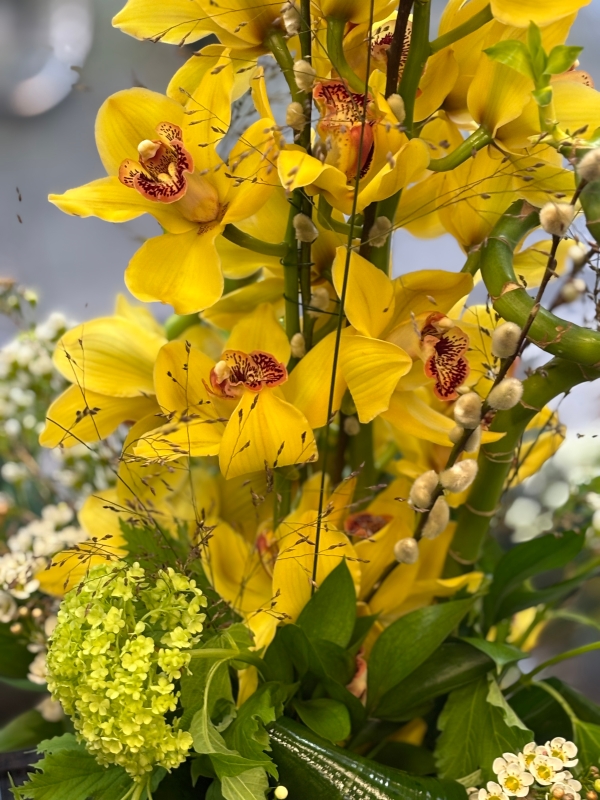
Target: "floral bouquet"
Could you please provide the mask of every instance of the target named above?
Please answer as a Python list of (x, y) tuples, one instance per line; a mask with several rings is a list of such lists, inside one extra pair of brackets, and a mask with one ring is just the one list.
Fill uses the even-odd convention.
[[(37, 432), (42, 449), (29, 462), (17, 451), (2, 467), (13, 509), (38, 463), (76, 453), (68, 474), (10, 534), (0, 562), (2, 633), (10, 658), (2, 678), (50, 690), (27, 734), (12, 722), (5, 749), (37, 745), (28, 781), (12, 790), (20, 800), (181, 800), (352, 799), (506, 800), (513, 797), (597, 800), (600, 789), (600, 708), (559, 679), (541, 675), (548, 666), (600, 647), (593, 643), (537, 663), (525, 660), (541, 628), (562, 612), (580, 624), (598, 625), (576, 608), (577, 594), (599, 570), (597, 548), (586, 534), (592, 517), (572, 498), (547, 533), (509, 547), (497, 535), (504, 494), (540, 470), (565, 439), (554, 400), (599, 376), (600, 96), (578, 62), (581, 48), (563, 44), (583, 0), (448, 0), (436, 38), (430, 26), (431, 0), (290, 0), (284, 3), (202, 0), (128, 0), (113, 25), (140, 39), (180, 46), (211, 37), (174, 75), (164, 95), (137, 87), (110, 96), (97, 114), (96, 141), (107, 176), (49, 199), (65, 213), (121, 223), (149, 213), (161, 228), (137, 250), (125, 271), (125, 284), (135, 299), (172, 305), (175, 313), (162, 324), (147, 307), (119, 298), (114, 315), (56, 327), (41, 358), (42, 381), (30, 402), (49, 392), (45, 424), (7, 414), (7, 448), (23, 428)], [(399, 227), (425, 239), (451, 233), (466, 255), (463, 270), (414, 269), (392, 245)], [(19, 406), (19, 364), (8, 354), (8, 403)], [(253, 105), (240, 133), (233, 124), (246, 97)], [(283, 109), (270, 102), (282, 84), (287, 94)], [(594, 320), (579, 326), (572, 318), (591, 308)], [(541, 367), (526, 366), (525, 352), (543, 356)]]

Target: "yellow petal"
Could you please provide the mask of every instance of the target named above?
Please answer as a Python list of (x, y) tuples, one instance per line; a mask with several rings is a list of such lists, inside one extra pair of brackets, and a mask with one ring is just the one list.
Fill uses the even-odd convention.
[(424, 313), (438, 312), (446, 313), (461, 299), (469, 294), (473, 286), (473, 279), (468, 273), (452, 273), (440, 270), (420, 270), (394, 279), (395, 301), (394, 321), (396, 324), (404, 320), (411, 319), (411, 314), (418, 315)]
[(187, 469), (181, 469), (184, 479), (177, 489), (168, 497), (168, 506), (173, 515), (174, 519), (196, 522), (219, 516), (221, 506), (219, 488), (214, 475), (206, 468), (199, 466), (193, 466)]
[(529, 100), (531, 92), (534, 88), (532, 79), (501, 63), (493, 60), (484, 54), (481, 59), (476, 73), (468, 92), (467, 101), (469, 112), (478, 125), (483, 125), (494, 137), (499, 127), (518, 117)]
[[(324, 426), (327, 422), (327, 416), (330, 388), (333, 370), (333, 361), (336, 332), (330, 334), (310, 350), (290, 374), (289, 379), (281, 388), (287, 400), (303, 413), (312, 428), (318, 428)], [(335, 387), (333, 407), (334, 414), (339, 409), (346, 386), (338, 365), (335, 376)]]
[(161, 463), (165, 461), (177, 460), (183, 457), (193, 457), (212, 456), (218, 454), (225, 423), (216, 421), (207, 413), (205, 417), (195, 413), (191, 420), (186, 419), (182, 420), (180, 416), (175, 417), (173, 421), (151, 431), (140, 438), (134, 449), (134, 455), (151, 462)]
[(221, 44), (210, 44), (193, 54), (175, 74), (169, 83), (166, 94), (174, 100), (185, 106), (189, 98), (198, 88), (202, 80), (207, 73), (217, 67), (223, 55), (230, 55), (234, 74), (234, 82), (232, 94), (232, 101), (239, 99), (249, 88), (254, 71), (251, 67), (251, 63), (255, 58), (253, 51), (236, 50), (233, 55), (230, 50)]
[(274, 119), (262, 118), (246, 129), (231, 151), (228, 162), (230, 173), (240, 182), (232, 191), (232, 196), (226, 214), (226, 222), (238, 222), (254, 215), (267, 201), (279, 183), (275, 170), (279, 149)]
[(221, 512), (220, 516), (236, 530), (242, 533), (248, 541), (254, 544), (257, 530), (261, 523), (267, 520), (272, 520), (273, 510), (273, 492), (267, 492), (267, 478), (264, 468), (259, 472), (226, 480), (220, 474), (215, 477), (219, 491)]
[(345, 275), (347, 270), (347, 284), (344, 310), (349, 321), (354, 328), (365, 336), (377, 337), (391, 322), (394, 312), (395, 304), (393, 284), (384, 272), (373, 265), (353, 250), (348, 253), (347, 247), (339, 246), (336, 251), (336, 255), (332, 270), (333, 281), (338, 297), (342, 296)]
[(175, 340), (163, 346), (158, 354), (154, 370), (154, 381), (158, 403), (163, 413), (168, 414), (175, 412), (187, 411), (197, 406), (210, 404), (212, 397), (205, 386), (210, 383), (210, 372), (215, 362), (207, 355), (195, 347), (187, 348), (185, 341)]
[(191, 114), (186, 118), (184, 140), (194, 158), (194, 162), (201, 169), (212, 168), (219, 160), (214, 158), (215, 148), (227, 133), (231, 119), (231, 100), (234, 82), (233, 68), (229, 56), (224, 54), (219, 60), (215, 69), (205, 73), (197, 88), (187, 102), (186, 109)]
[(89, 537), (97, 539), (100, 547), (106, 547), (109, 554), (117, 548), (121, 548), (125, 544), (120, 525), (120, 516), (124, 519), (129, 516), (125, 508), (121, 515), (112, 509), (119, 509), (119, 502), (116, 488), (104, 489), (101, 494), (88, 496), (85, 500), (78, 514), (78, 521)]
[(344, 213), (350, 213), (352, 205), (352, 194), (347, 185), (345, 174), (331, 165), (324, 164), (318, 159), (308, 155), (301, 149), (297, 149), (289, 146), (280, 152), (278, 160), (278, 172), (283, 187), (290, 192), (297, 188), (310, 187), (310, 193), (320, 190), (329, 203)]
[(523, 444), (518, 453), (518, 465), (516, 471), (512, 469), (509, 478), (509, 486), (517, 485), (527, 478), (537, 473), (545, 462), (557, 452), (565, 440), (564, 430), (559, 427), (557, 430), (548, 431), (538, 434), (534, 440)]
[[(365, 3), (361, 0), (319, 0), (318, 5), (324, 17), (330, 16), (348, 21), (356, 24), (362, 22), (368, 22), (371, 14), (370, 5)], [(387, 0), (376, 0), (373, 4), (373, 16), (376, 21), (384, 18), (389, 15), (396, 4)]]
[(164, 328), (155, 318), (150, 310), (143, 305), (130, 303), (124, 294), (118, 293), (115, 305), (115, 315), (131, 320), (152, 333), (164, 337)]
[[(210, 17), (215, 17), (217, 24), (232, 36), (236, 36), (246, 43), (257, 46), (262, 46), (269, 31), (274, 21), (280, 14), (280, 7), (270, 3), (258, 4), (253, 0), (228, 0), (227, 6), (223, 7), (215, 12), (214, 0), (197, 0), (206, 15)], [(219, 34), (221, 41), (227, 43), (225, 39)]]
[(271, 468), (284, 466), (316, 460), (317, 450), (312, 429), (304, 416), (298, 409), (279, 397), (275, 390), (263, 389), (259, 394), (245, 392), (227, 425), (218, 455), (222, 474), (227, 478), (261, 470), (267, 465)]
[(220, 333), (204, 324), (190, 326), (176, 338), (181, 341), (188, 341), (195, 348), (201, 351), (210, 357), (214, 362), (218, 361), (225, 345), (225, 340)]
[(156, 127), (162, 122), (170, 122), (182, 127), (184, 118), (182, 106), (163, 95), (144, 88), (137, 87), (112, 94), (101, 106), (96, 119), (96, 141), (100, 157), (109, 175), (117, 175), (122, 161), (127, 158), (137, 159), (137, 145), (144, 139), (156, 139)]
[(260, 303), (269, 303), (274, 305), (279, 317), (283, 311), (283, 302), (284, 280), (279, 278), (267, 278), (267, 279), (253, 283), (224, 295), (221, 299), (210, 308), (203, 312), (203, 318), (215, 326), (224, 330), (230, 330)]
[(390, 399), (401, 377), (409, 372), (413, 362), (409, 355), (399, 347), (389, 342), (353, 335), (349, 332), (341, 338), (340, 365), (342, 373), (357, 409), (360, 422), (367, 423), (389, 408)]
[(448, 438), (448, 434), (455, 424), (453, 420), (436, 411), (421, 399), (417, 392), (395, 392), (391, 398), (389, 408), (382, 416), (387, 420), (400, 432), (434, 443), (450, 447), (452, 444)]
[(191, 229), (195, 224), (183, 217), (176, 205), (163, 204), (151, 201), (135, 190), (122, 184), (116, 176), (109, 176), (70, 190), (61, 195), (51, 194), (48, 199), (65, 213), (84, 218), (92, 216), (114, 223), (129, 221), (147, 213), (151, 214), (164, 228), (176, 234)]
[(341, 529), (344, 520), (352, 510), (352, 501), (356, 487), (357, 481), (357, 477), (348, 477), (339, 484), (327, 499), (326, 506), (328, 512), (325, 518), (326, 523), (330, 527)]
[(277, 318), (271, 305), (267, 303), (260, 303), (255, 310), (247, 315), (235, 325), (227, 342), (226, 349), (240, 350), (247, 353), (257, 350), (270, 353), (279, 361), (285, 365), (289, 362), (290, 354), (290, 346), (288, 338)]
[(120, 317), (106, 317), (91, 320), (76, 327), (64, 334), (57, 344), (53, 358), (54, 365), (65, 378), (87, 390), (115, 397), (138, 397), (143, 394), (154, 395), (154, 386), (152, 376), (154, 363), (159, 350), (165, 342), (164, 338), (149, 331), (131, 320)]
[(221, 272), (220, 261), (215, 245), (215, 239), (223, 228), (219, 222), (207, 231), (201, 233), (199, 228), (182, 234), (166, 234), (147, 240), (132, 258), (125, 273), (125, 281), (128, 289), (136, 297), (145, 302), (157, 301), (172, 304), (177, 314), (190, 314), (204, 309), (214, 304), (221, 296), (223, 289), (223, 277)]
[(247, 277), (262, 269), (267, 269), (277, 271), (281, 270), (281, 258), (263, 255), (239, 246), (221, 236), (216, 240), (216, 248), (221, 261), (222, 270), (225, 277), (235, 280), (239, 280)]
[(555, 200), (557, 194), (561, 193), (568, 198), (574, 191), (573, 171), (564, 168), (562, 156), (553, 148), (545, 145), (535, 147), (529, 147), (526, 155), (520, 154), (511, 156), (511, 162), (515, 165), (516, 170), (513, 176), (513, 185), (520, 196), (532, 204), (540, 207), (549, 201)]
[(167, 4), (158, 0), (128, 0), (124, 8), (116, 14), (112, 21), (113, 26), (139, 39), (154, 39), (158, 37), (160, 41), (175, 44), (189, 43), (201, 38), (213, 29), (207, 25), (207, 20), (202, 19), (203, 15), (199, 6), (192, 0), (170, 0)]
[(74, 385), (65, 390), (50, 406), (47, 412), (46, 425), (40, 436), (40, 445), (51, 448), (59, 446), (69, 448), (82, 442), (96, 442), (106, 438), (122, 423), (137, 420), (149, 414), (158, 413), (158, 406), (154, 397), (133, 397), (129, 398), (113, 397), (98, 394)]
[[(525, 279), (528, 288), (535, 288), (539, 286), (545, 273), (552, 243), (550, 239), (537, 243), (516, 254), (513, 261), (514, 270), (516, 275)], [(556, 255), (556, 266), (554, 270), (556, 274), (562, 275), (566, 268), (569, 248), (575, 243), (572, 239), (561, 239)]]
[(589, 4), (591, 0), (550, 0), (509, 0), (491, 0), (492, 12), (495, 18), (506, 25), (527, 28), (532, 21), (539, 26), (543, 26), (567, 16)]
[(361, 190), (359, 196), (358, 209), (361, 210), (371, 203), (382, 200), (392, 196), (409, 184), (422, 179), (430, 160), (430, 152), (428, 146), (421, 139), (415, 138), (410, 141), (394, 155), (394, 163), (387, 161), (365, 188)]

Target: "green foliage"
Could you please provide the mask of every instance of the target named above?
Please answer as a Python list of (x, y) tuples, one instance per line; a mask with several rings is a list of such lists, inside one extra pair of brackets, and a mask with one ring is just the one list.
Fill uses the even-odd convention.
[(0, 623), (0, 676), (12, 679), (25, 679), (28, 673), (28, 667), (34, 657), (32, 653), (27, 650), (26, 643), (20, 641), (15, 635), (10, 632), (10, 626), (4, 623)]
[(356, 617), (356, 592), (352, 578), (344, 559), (327, 577), (300, 614), (297, 624), (311, 640), (326, 640), (344, 648), (349, 644), (354, 630)]
[(64, 725), (61, 721), (55, 723), (46, 721), (38, 710), (32, 709), (21, 714), (6, 725), (0, 731), (0, 752), (6, 752), (19, 750), (36, 746), (42, 740), (60, 735), (64, 730)]
[(368, 683), (368, 709), (376, 711), (384, 694), (408, 676), (432, 654), (457, 626), (473, 605), (473, 599), (450, 602), (419, 609), (402, 617), (391, 625), (381, 634), (373, 648), (369, 662)]
[(476, 648), (493, 660), (498, 667), (503, 667), (509, 664), (514, 663), (527, 657), (527, 655), (517, 648), (507, 644), (502, 643), (490, 642), (484, 639), (475, 637), (465, 637), (461, 640)]
[(516, 752), (532, 739), (532, 732), (528, 730), (507, 703), (494, 680), (483, 678), (451, 693), (438, 720), (438, 727), (442, 733), (437, 742), (435, 756), (438, 773), (443, 777), (457, 779), (462, 778), (482, 769), (482, 781), (492, 780), (494, 776), (491, 768), (494, 759), (504, 752)]
[(338, 701), (327, 698), (318, 698), (313, 700), (303, 701), (298, 700), (294, 701), (294, 707), (303, 723), (315, 733), (332, 742), (339, 742), (345, 740), (351, 733), (351, 721), (347, 707)]
[(585, 765), (596, 765), (600, 764), (600, 725), (575, 720), (574, 723), (574, 736), (575, 742), (579, 750), (579, 758), (581, 763)]

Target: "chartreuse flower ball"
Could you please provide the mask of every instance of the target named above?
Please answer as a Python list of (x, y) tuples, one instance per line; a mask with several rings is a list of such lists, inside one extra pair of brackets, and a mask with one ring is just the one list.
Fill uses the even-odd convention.
[(48, 685), (54, 699), (59, 700), (72, 719), (77, 733), (100, 763), (121, 765), (137, 781), (156, 766), (172, 769), (184, 761), (192, 744), (192, 735), (180, 729), (177, 711), (179, 693), (175, 684), (191, 660), (190, 648), (199, 641), (206, 615), (202, 611), (208, 602), (194, 581), (170, 568), (149, 576), (137, 563), (132, 566), (103, 564), (92, 568), (80, 586), (66, 595), (60, 609), (48, 656)]

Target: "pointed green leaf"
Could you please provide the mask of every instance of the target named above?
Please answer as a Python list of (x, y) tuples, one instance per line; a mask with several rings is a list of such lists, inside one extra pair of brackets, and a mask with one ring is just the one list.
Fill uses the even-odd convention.
[(600, 762), (600, 725), (578, 721), (574, 722), (574, 732), (575, 740), (579, 751), (578, 755), (581, 763), (585, 768), (589, 765), (598, 765)]
[(319, 698), (314, 700), (304, 701), (296, 700), (293, 705), (299, 716), (306, 726), (322, 737), (332, 742), (341, 742), (349, 736), (351, 731), (350, 715), (345, 705), (329, 698)]
[(499, 42), (491, 47), (483, 51), (493, 60), (503, 64), (534, 80), (534, 73), (529, 52), (526, 46), (523, 42), (516, 40), (508, 40)]
[(309, 639), (313, 640), (317, 639), (326, 640), (345, 648), (349, 643), (354, 629), (356, 617), (356, 592), (352, 578), (344, 559), (328, 576), (303, 609), (297, 621), (297, 625), (304, 630)]
[(268, 788), (268, 780), (264, 769), (253, 769), (234, 777), (226, 777), (221, 780), (221, 791), (225, 800), (264, 800), (266, 792)]
[(568, 71), (575, 63), (583, 49), (583, 47), (559, 45), (553, 48), (549, 54), (545, 70), (545, 73), (549, 75), (557, 75)]
[(461, 640), (466, 642), (492, 658), (498, 667), (502, 667), (508, 664), (514, 663), (528, 657), (526, 653), (511, 645), (501, 643), (491, 642), (481, 638), (475, 637), (465, 637)]

